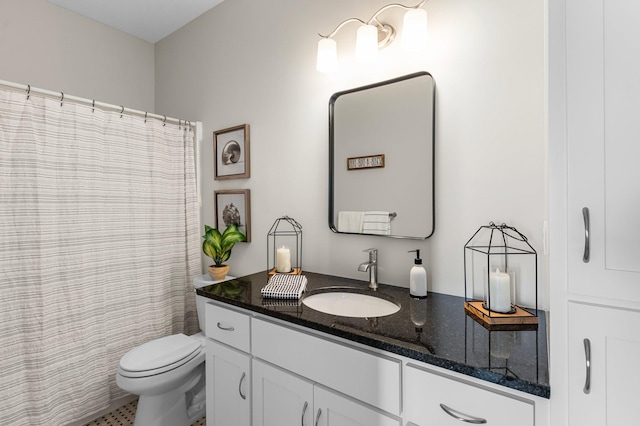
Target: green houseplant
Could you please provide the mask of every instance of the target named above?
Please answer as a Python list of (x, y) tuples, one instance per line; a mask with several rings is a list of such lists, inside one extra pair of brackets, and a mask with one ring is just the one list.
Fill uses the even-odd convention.
[(202, 247), (205, 255), (213, 259), (215, 265), (209, 265), (208, 270), (209, 274), (213, 280), (218, 281), (224, 279), (229, 270), (229, 265), (224, 264), (230, 257), (233, 246), (238, 242), (245, 241), (247, 237), (239, 231), (236, 224), (230, 224), (221, 235), (218, 229), (205, 225), (205, 233)]

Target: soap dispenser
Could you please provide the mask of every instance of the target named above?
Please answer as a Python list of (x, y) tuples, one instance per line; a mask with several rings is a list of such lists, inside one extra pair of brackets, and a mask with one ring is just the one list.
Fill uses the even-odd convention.
[(422, 265), (422, 260), (420, 257), (420, 249), (408, 251), (410, 252), (416, 252), (416, 258), (414, 262), (414, 266), (410, 269), (410, 294), (412, 297), (425, 298), (427, 297), (427, 276), (426, 271)]

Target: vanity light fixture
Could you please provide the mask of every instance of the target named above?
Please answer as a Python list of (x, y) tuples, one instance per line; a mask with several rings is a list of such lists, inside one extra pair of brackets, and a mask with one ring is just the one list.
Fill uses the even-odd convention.
[(374, 62), (379, 51), (393, 42), (397, 32), (391, 25), (378, 21), (378, 15), (387, 10), (394, 7), (399, 7), (407, 10), (403, 20), (403, 28), (401, 46), (407, 52), (418, 52), (425, 46), (427, 34), (427, 12), (423, 9), (419, 9), (429, 0), (423, 0), (413, 7), (395, 3), (384, 6), (374, 13), (368, 21), (364, 21), (358, 18), (350, 18), (343, 21), (328, 35), (318, 34), (321, 38), (318, 44), (317, 57), (317, 70), (324, 73), (334, 72), (337, 67), (337, 47), (333, 36), (348, 23), (357, 21), (363, 24), (357, 29), (355, 58), (358, 62), (370, 64)]

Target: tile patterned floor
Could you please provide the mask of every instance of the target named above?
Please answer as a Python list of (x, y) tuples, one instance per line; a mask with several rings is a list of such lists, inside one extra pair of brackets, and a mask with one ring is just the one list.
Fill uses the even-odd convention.
[[(133, 425), (137, 406), (137, 400), (123, 406), (106, 415), (99, 418), (87, 424), (87, 426), (129, 426)], [(194, 423), (192, 426), (206, 426), (206, 420), (203, 418)]]

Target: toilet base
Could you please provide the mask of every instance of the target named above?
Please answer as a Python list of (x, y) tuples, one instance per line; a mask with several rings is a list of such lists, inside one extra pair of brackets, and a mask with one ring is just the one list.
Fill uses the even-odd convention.
[(205, 416), (206, 409), (205, 404), (205, 374), (204, 363), (201, 363), (194, 371), (188, 381), (177, 389), (158, 395), (140, 395), (135, 419), (134, 426), (188, 426)]

